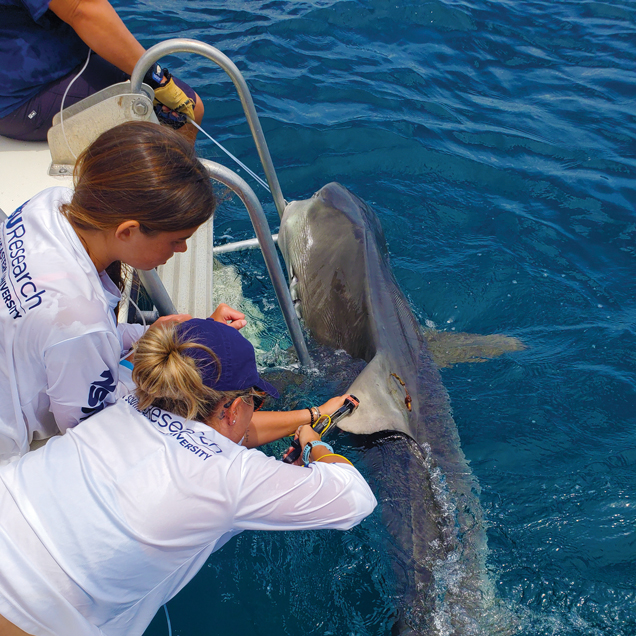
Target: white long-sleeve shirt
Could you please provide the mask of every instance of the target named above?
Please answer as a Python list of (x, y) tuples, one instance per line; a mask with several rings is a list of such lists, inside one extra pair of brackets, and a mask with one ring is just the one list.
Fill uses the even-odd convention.
[(123, 389), (117, 393), (119, 362), (123, 350), (142, 335), (144, 329), (138, 325), (116, 325), (114, 309), (120, 298), (119, 291), (105, 273), (99, 274), (70, 223), (59, 212), (59, 206), (71, 199), (72, 191), (66, 188), (50, 188), (40, 193), (15, 211), (0, 228), (0, 465), (27, 452), (32, 441), (49, 437), (72, 426), (124, 393)]
[(198, 571), (213, 552), (242, 530), (349, 529), (373, 511), (376, 501), (362, 475), (351, 465), (315, 463), (308, 468), (287, 465), (258, 451), (241, 447), (201, 422), (188, 421), (155, 407), (138, 412), (135, 397), (130, 395), (17, 461), (0, 468), (0, 614), (27, 632), (36, 636), (141, 635), (161, 605), (174, 596)]

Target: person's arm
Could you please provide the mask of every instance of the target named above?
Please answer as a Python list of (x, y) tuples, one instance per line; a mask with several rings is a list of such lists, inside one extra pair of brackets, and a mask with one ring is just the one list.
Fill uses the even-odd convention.
[(117, 326), (117, 330), (120, 335), (122, 343), (122, 354), (123, 354), (131, 350), (132, 346), (144, 335), (148, 327), (140, 324), (130, 323), (119, 323)]
[[(69, 24), (81, 39), (97, 54), (121, 70), (130, 75), (145, 50), (125, 25), (114, 9), (107, 0), (50, 0), (49, 7), (60, 19)], [(172, 109), (190, 117), (199, 125), (202, 121), (204, 110), (203, 104), (197, 94), (194, 102), (171, 80), (161, 87), (161, 95), (154, 95), (168, 110)], [(181, 131), (193, 144), (198, 130), (189, 123)]]
[(330, 528), (345, 530), (354, 526), (371, 513), (378, 503), (362, 475), (350, 464), (329, 464), (322, 462), (314, 462), (307, 468), (285, 464), (257, 451), (243, 451), (228, 474), (226, 484), (234, 489), (236, 506), (233, 524), (236, 529), (269, 530), (292, 530)]
[(109, 2), (105, 0), (51, 0), (48, 7), (62, 20), (70, 25), (82, 40), (97, 54), (126, 73), (131, 74), (137, 62), (145, 50), (128, 29)]
[[(306, 425), (311, 423), (310, 411), (306, 408), (301, 410), (287, 411), (259, 411), (255, 412), (249, 425), (243, 445), (249, 448), (254, 448), (294, 434), (300, 426)], [(342, 406), (347, 395), (332, 398), (318, 407), (321, 414), (329, 415)]]

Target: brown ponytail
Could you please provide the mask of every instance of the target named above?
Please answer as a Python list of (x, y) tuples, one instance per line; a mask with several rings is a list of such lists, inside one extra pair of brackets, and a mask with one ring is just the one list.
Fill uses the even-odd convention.
[(211, 217), (216, 206), (216, 198), (206, 169), (198, 160), (192, 146), (179, 134), (168, 128), (147, 122), (127, 122), (102, 133), (79, 157), (74, 170), (75, 190), (71, 202), (60, 207), (60, 211), (75, 227), (85, 230), (105, 230), (116, 227), (126, 220), (138, 220), (143, 232), (148, 234), (179, 231), (199, 226)]

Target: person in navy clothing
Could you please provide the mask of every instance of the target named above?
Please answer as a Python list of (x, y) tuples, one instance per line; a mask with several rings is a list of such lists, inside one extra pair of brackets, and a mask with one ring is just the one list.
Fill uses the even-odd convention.
[[(108, 0), (0, 0), (0, 61), (2, 69), (2, 89), (0, 93), (0, 134), (15, 139), (39, 141), (45, 139), (55, 113), (59, 111), (65, 91), (73, 81), (64, 103), (66, 107), (108, 86), (127, 80), (145, 50), (124, 24)], [(147, 73), (145, 80), (154, 89), (157, 102), (155, 110), (161, 122), (179, 129), (190, 140), (194, 140), (198, 129), (187, 122), (187, 116), (200, 123), (203, 116), (203, 105), (199, 97), (188, 85), (173, 78), (167, 70), (156, 66)], [(74, 82), (87, 60), (87, 67)]]

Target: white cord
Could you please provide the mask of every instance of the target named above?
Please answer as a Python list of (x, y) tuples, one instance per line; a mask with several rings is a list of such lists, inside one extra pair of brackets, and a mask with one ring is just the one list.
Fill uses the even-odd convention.
[[(144, 327), (148, 326), (147, 325), (145, 318), (143, 314), (138, 306), (132, 299), (129, 294), (128, 299), (129, 303), (131, 303), (137, 310), (142, 320), (143, 324)], [(120, 362), (127, 359), (127, 358), (130, 354), (132, 349), (131, 349), (122, 354), (122, 357), (120, 358)]]
[(236, 157), (227, 150), (217, 141), (198, 125), (195, 121), (188, 117), (189, 122), (212, 141), (231, 158), (251, 176), (262, 186), (269, 192), (272, 193), (267, 183), (256, 174), (244, 164)]
[(77, 154), (76, 156), (71, 147), (65, 134), (63, 114), (64, 105), (67, 94), (74, 82), (79, 78), (86, 68), (89, 62), (91, 53), (91, 49), (89, 49), (86, 61), (83, 67), (71, 82), (70, 82), (65, 91), (61, 102), (60, 113), (60, 120), (62, 132), (65, 141), (69, 150), (75, 159), (77, 159)]
[(143, 326), (146, 327), (147, 325), (145, 318), (142, 312), (137, 304), (129, 297), (129, 301), (137, 310), (142, 320)]

